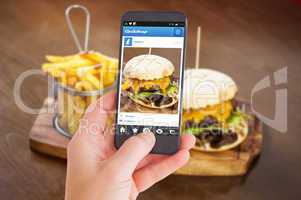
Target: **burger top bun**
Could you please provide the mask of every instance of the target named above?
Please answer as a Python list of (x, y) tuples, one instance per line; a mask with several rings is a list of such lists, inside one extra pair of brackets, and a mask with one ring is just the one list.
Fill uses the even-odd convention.
[(238, 89), (235, 83), (232, 78), (225, 74), (214, 70), (206, 69), (189, 69), (185, 71), (184, 85), (183, 108), (186, 109), (197, 109), (204, 108), (211, 105), (215, 105), (223, 102), (229, 100), (233, 99)]
[(134, 57), (128, 61), (125, 65), (124, 70), (124, 76), (127, 78), (133, 78), (141, 80), (150, 80), (159, 79), (168, 76), (172, 75), (174, 71), (174, 67), (172, 63), (167, 59), (156, 55), (151, 55), (145, 54), (147, 55), (141, 55)]

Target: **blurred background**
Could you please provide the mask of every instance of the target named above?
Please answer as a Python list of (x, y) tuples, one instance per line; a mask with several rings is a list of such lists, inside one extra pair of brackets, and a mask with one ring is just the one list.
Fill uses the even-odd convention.
[[(281, 87), (288, 88), (288, 131), (284, 134), (265, 125), (264, 130), (264, 141), (262, 155), (245, 177), (190, 177), (173, 175), (160, 182), (141, 195), (138, 199), (216, 199), (301, 199), (300, 189), (301, 179), (300, 172), (301, 166), (300, 143), (301, 116), (299, 107), (301, 95), (300, 82), (301, 66), (301, 1), (286, 0), (254, 0), (250, 1), (238, 0), (228, 1), (224, 0), (150, 1), (88, 1), (30, 0), (24, 1), (3, 1), (0, 6), (0, 119), (0, 194), (2, 199), (64, 199), (66, 161), (42, 155), (30, 150), (28, 142), (28, 134), (37, 115), (24, 114), (16, 105), (13, 98), (13, 89), (16, 78), (23, 72), (29, 69), (40, 69), (46, 54), (70, 55), (78, 51), (69, 32), (64, 15), (65, 8), (70, 4), (79, 3), (87, 7), (91, 13), (91, 28), (89, 48), (114, 57), (118, 57), (120, 19), (123, 13), (129, 10), (175, 10), (184, 12), (189, 20), (186, 67), (194, 67), (196, 34), (197, 26), (202, 25), (202, 40), (200, 54), (200, 66), (219, 70), (232, 76), (239, 87), (239, 97), (250, 100), (251, 90), (258, 81), (284, 67), (288, 67), (288, 84), (279, 86), (276, 85), (257, 93), (254, 97), (256, 110), (266, 116), (274, 117), (275, 90)], [(35, 108), (41, 107), (47, 94), (47, 78), (42, 76), (34, 76), (25, 81), (22, 87), (22, 97), (26, 105)], [(78, 32), (83, 36), (85, 22), (82, 13), (74, 11), (72, 18)]]

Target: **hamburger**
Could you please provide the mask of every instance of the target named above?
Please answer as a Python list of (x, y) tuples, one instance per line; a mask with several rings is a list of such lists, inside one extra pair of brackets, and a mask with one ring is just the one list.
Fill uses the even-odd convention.
[(178, 99), (178, 87), (177, 80), (174, 76), (174, 66), (168, 59), (155, 55), (139, 55), (131, 59), (126, 63), (124, 68), (123, 75), (122, 91), (131, 99), (136, 103), (145, 107), (157, 109), (167, 108), (172, 106), (177, 103)]
[(183, 105), (182, 128), (183, 132), (195, 135), (197, 139), (194, 149), (207, 152), (215, 152), (229, 150), (241, 144), (246, 138), (248, 134), (248, 116), (237, 107), (235, 105), (233, 100), (238, 90), (236, 85), (232, 78), (225, 74), (220, 72), (208, 69), (190, 69), (185, 71), (184, 88)]

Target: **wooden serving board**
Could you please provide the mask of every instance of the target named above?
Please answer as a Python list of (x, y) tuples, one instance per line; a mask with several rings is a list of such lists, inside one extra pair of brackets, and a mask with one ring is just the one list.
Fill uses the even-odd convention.
[[(39, 152), (45, 154), (65, 159), (67, 158), (67, 154), (66, 152), (67, 146), (70, 140), (70, 139), (65, 136), (61, 134), (54, 128), (53, 123), (54, 114), (52, 113), (43, 113), (41, 112), (36, 119), (30, 132), (29, 137), (29, 142), (31, 149)], [(43, 108), (52, 107), (53, 101), (52, 99), (45, 99)]]
[[(206, 176), (234, 176), (243, 175), (247, 173), (256, 157), (260, 154), (262, 142), (262, 124), (255, 116), (253, 121), (252, 119), (249, 125), (250, 132), (245, 142), (238, 147), (234, 149), (223, 152), (215, 153), (206, 153), (194, 150), (191, 150), (191, 158), (187, 164), (182, 168), (178, 170), (175, 174), (183, 175)], [(30, 132), (29, 137), (30, 145), (31, 149), (39, 152), (45, 154), (61, 158), (66, 159), (66, 151), (69, 139), (57, 132), (53, 125), (53, 120), (54, 114), (46, 113), (40, 113), (37, 118)], [(237, 101), (238, 105), (242, 105), (245, 107), (247, 112), (249, 112), (249, 105), (246, 103), (241, 101)], [(45, 108), (54, 102), (50, 99), (46, 99), (44, 103)]]

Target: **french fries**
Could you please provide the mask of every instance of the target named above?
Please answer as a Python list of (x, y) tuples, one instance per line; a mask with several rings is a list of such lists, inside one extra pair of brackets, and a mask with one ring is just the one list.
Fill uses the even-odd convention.
[(67, 56), (59, 56), (47, 55), (45, 59), (49, 62), (43, 64), (42, 67), (43, 71), (47, 73), (53, 77), (57, 80), (62, 84), (72, 88), (76, 89), (76, 84), (81, 81), (87, 81), (92, 84), (93, 88), (89, 88), (88, 91), (93, 90), (98, 90), (111, 85), (115, 82), (117, 70), (118, 60), (93, 51), (90, 51), (85, 53)]
[(67, 62), (67, 61), (80, 59), (80, 55), (76, 54), (77, 55), (65, 56), (58, 56), (46, 55), (46, 60), (51, 63)]
[[(118, 64), (118, 60), (94, 51), (89, 51), (84, 53), (66, 56), (61, 56), (47, 55), (46, 57), (47, 63), (42, 64), (42, 70), (52, 77), (62, 85), (79, 92), (84, 91), (89, 91), (100, 90), (106, 87), (113, 85), (116, 79)], [(61, 127), (71, 135), (75, 134), (78, 128), (81, 119), (87, 107), (92, 103), (96, 101), (99, 96), (97, 95), (76, 95), (76, 93), (68, 93), (68, 89), (66, 90), (61, 89), (58, 92), (59, 123)]]

